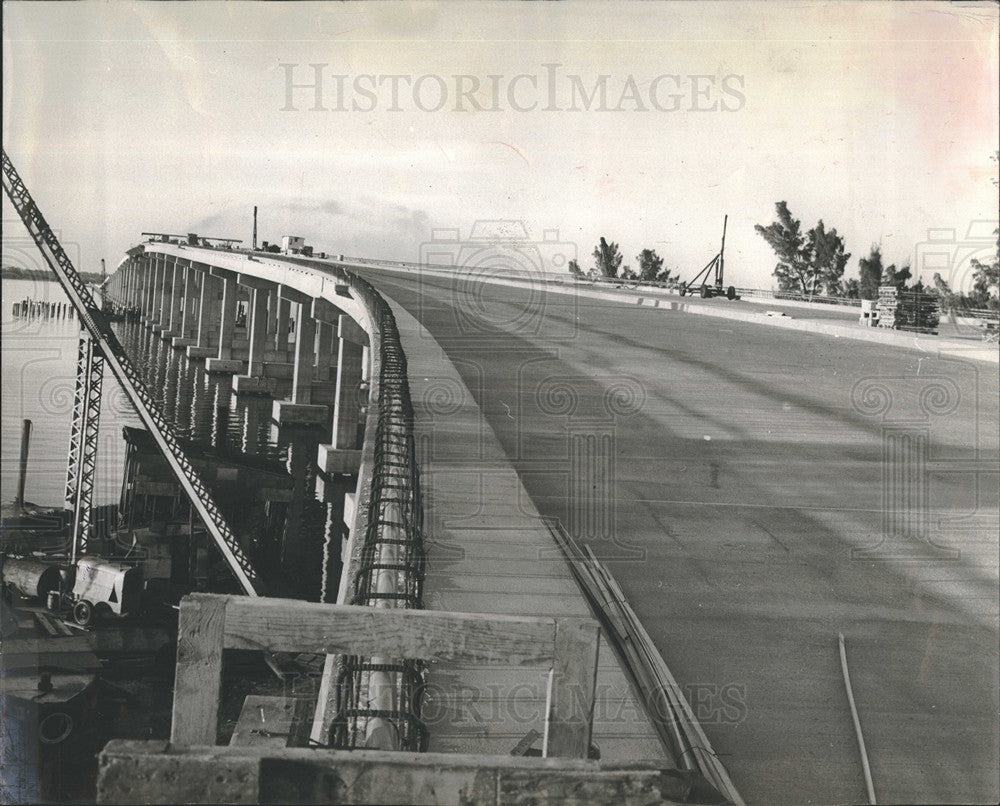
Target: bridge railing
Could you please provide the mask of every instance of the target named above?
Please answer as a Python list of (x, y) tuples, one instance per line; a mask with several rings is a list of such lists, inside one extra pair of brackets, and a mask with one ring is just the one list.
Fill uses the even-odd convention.
[[(413, 410), (407, 375), (407, 365), (393, 311), (372, 285), (344, 267), (299, 257), (279, 256), (284, 261), (304, 265), (343, 282), (366, 308), (371, 320), (370, 344), (373, 365), (369, 393), (370, 402), (357, 490), (357, 507), (351, 553), (344, 568), (349, 584), (339, 603), (384, 608), (422, 609), (424, 569), (423, 512), (413, 428)], [(420, 752), (427, 748), (427, 731), (420, 717), (424, 680), (422, 662), (396, 658), (339, 656), (327, 705), (332, 714), (323, 717), (323, 739), (337, 748), (376, 747)]]

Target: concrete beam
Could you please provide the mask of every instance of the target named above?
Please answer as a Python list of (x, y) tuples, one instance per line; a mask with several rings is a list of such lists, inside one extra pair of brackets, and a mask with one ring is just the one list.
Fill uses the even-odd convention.
[(293, 425), (304, 426), (321, 426), (325, 424), (329, 413), (328, 406), (295, 403), (288, 401), (274, 401), (272, 409), (272, 419), (281, 426)]
[(346, 313), (324, 298), (315, 298), (312, 302), (312, 315), (317, 321), (333, 325), (337, 325), (341, 316)]
[(329, 474), (334, 473), (350, 475), (356, 475), (360, 468), (362, 452), (360, 449), (339, 449), (330, 444), (320, 444), (318, 448), (317, 461), (317, 468), (324, 473)]
[(206, 359), (206, 372), (220, 374), (231, 374), (240, 373), (245, 371), (246, 362), (238, 359), (226, 359), (215, 357)]
[(350, 317), (346, 315), (341, 315), (338, 322), (339, 332), (339, 337), (343, 340), (351, 342), (357, 345), (366, 346), (369, 344), (369, 337), (367, 332)]
[(245, 394), (267, 396), (273, 396), (277, 388), (277, 380), (273, 378), (262, 375), (235, 375), (232, 380), (232, 389), (237, 394)]
[(307, 306), (312, 302), (312, 297), (287, 285), (281, 284), (279, 287), (279, 294), (281, 298), (302, 305)]
[(270, 280), (243, 273), (238, 273), (237, 278), (239, 285), (257, 290), (271, 291), (277, 288), (278, 284)]

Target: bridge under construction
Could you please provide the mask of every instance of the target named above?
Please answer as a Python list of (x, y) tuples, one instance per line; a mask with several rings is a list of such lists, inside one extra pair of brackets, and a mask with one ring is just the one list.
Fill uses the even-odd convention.
[[(679, 803), (917, 800), (920, 793), (972, 801), (994, 788), (995, 660), (984, 648), (995, 635), (996, 583), (996, 461), (982, 448), (997, 442), (996, 424), (969, 401), (988, 399), (997, 381), (974, 371), (980, 356), (917, 355), (890, 340), (838, 352), (830, 334), (791, 332), (755, 322), (726, 299), (729, 320), (671, 310), (670, 298), (551, 284), (534, 276), (498, 278), (358, 260), (308, 258), (235, 248), (236, 241), (153, 236), (129, 249), (94, 301), (4, 153), (4, 188), (79, 316), (81, 333), (66, 494), (73, 559), (100, 553), (90, 512), (102, 382), (107, 369), (127, 396), (193, 520), (187, 535), (224, 564), (229, 579), (216, 585), (190, 573), (180, 602), (170, 736), (149, 741), (113, 740), (100, 753), (98, 802)], [(279, 530), (276, 547), (250, 537), (218, 496), (227, 472), (185, 440), (121, 335), (127, 322), (225, 387), (232, 399), (267, 401), (273, 428), (316, 434), (308, 479), (334, 540), (318, 550), (298, 527)], [(283, 683), (280, 695), (246, 695), (234, 727), (220, 724), (220, 702), (233, 679), (222, 658), (237, 650), (260, 652)], [(936, 770), (909, 726), (916, 721), (964, 756)], [(801, 769), (798, 746), (817, 759), (815, 781), (782, 791), (782, 763)], [(294, 570), (311, 564), (334, 577), (316, 594)], [(941, 665), (958, 656), (972, 659), (959, 687)]]

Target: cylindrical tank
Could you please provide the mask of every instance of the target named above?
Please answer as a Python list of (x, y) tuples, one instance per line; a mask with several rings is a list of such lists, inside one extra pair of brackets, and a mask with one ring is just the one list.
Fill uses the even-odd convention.
[(58, 590), (60, 579), (59, 567), (29, 560), (8, 558), (3, 563), (3, 584), (10, 585), (22, 595), (29, 598), (38, 598), (44, 601), (49, 591)]

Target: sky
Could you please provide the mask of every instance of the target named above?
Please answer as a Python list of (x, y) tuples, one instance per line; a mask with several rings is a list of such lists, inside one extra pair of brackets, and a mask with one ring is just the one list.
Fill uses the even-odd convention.
[[(319, 251), (398, 260), (477, 254), (476, 234), (499, 232), (541, 244), (538, 254), (576, 256), (585, 270), (600, 236), (617, 243), (633, 269), (640, 249), (653, 248), (685, 280), (717, 253), (727, 214), (726, 283), (773, 288), (774, 255), (753, 227), (773, 221), (775, 202), (785, 200), (806, 229), (821, 219), (847, 239), (849, 277), (875, 242), (889, 262), (914, 261), (917, 270), (940, 268), (955, 287), (968, 286), (968, 258), (995, 252), (998, 115), (998, 9), (995, 3), (491, 3), (12, 3), (3, 4), (3, 145), (49, 221), (85, 271), (114, 265), (145, 230), (251, 239), (253, 205), (258, 206), (260, 240), (300, 234)], [(25, 232), (4, 199), (4, 263), (32, 260)]]

